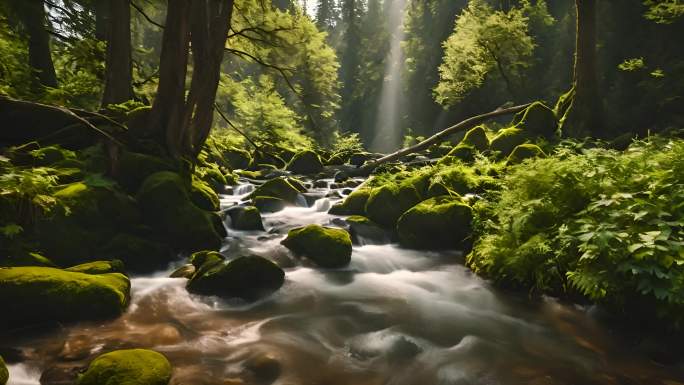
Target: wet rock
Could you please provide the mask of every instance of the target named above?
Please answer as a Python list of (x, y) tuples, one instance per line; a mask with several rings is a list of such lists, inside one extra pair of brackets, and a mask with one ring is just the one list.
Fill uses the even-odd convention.
[(205, 182), (194, 178), (191, 185), (190, 193), (191, 201), (198, 207), (207, 211), (218, 211), (220, 207), (220, 201), (218, 196), (212, 187)]
[(241, 169), (243, 170), (248, 168), (252, 162), (252, 158), (249, 152), (244, 150), (233, 147), (228, 147), (222, 154), (229, 167), (233, 170)]
[(128, 305), (130, 294), (130, 282), (127, 277), (119, 273), (111, 273), (96, 275), (68, 271), (46, 267), (15, 267), (0, 269), (0, 303), (12, 304), (11, 311), (5, 312), (0, 320), (0, 326), (11, 326), (50, 322), (57, 322), (108, 318), (120, 315)]
[(301, 174), (306, 175), (315, 174), (322, 171), (324, 167), (318, 154), (310, 150), (307, 150), (296, 153), (287, 165), (287, 170), (297, 174)]
[(72, 385), (77, 382), (79, 374), (84, 368), (84, 366), (80, 364), (62, 364), (64, 363), (51, 366), (46, 369), (41, 373), (40, 382), (41, 385)]
[(86, 372), (79, 379), (76, 385), (92, 385), (115, 384), (138, 385), (168, 385), (172, 374), (172, 369), (168, 360), (161, 354), (155, 351), (140, 349), (132, 349), (130, 350), (119, 350), (101, 355), (91, 362)]
[(346, 181), (350, 179), (348, 174), (346, 172), (342, 171), (339, 171), (334, 174), (334, 181), (338, 183), (341, 183)]
[(250, 197), (265, 196), (279, 198), (292, 204), (296, 204), (300, 193), (307, 191), (303, 186), (295, 180), (288, 178), (279, 177), (279, 178), (272, 179), (257, 187)]
[(130, 193), (135, 193), (140, 187), (147, 177), (155, 173), (163, 171), (173, 171), (179, 169), (173, 160), (152, 155), (127, 151), (123, 151), (120, 156), (118, 166), (119, 168), (116, 177), (117, 182), (122, 186), (124, 190)]
[(66, 271), (77, 272), (88, 274), (99, 274), (116, 273), (120, 273), (125, 274), (125, 270), (123, 262), (117, 259), (109, 261), (98, 261), (86, 263), (78, 265), (65, 269)]
[(4, 361), (2, 357), (0, 355), (0, 385), (4, 385), (7, 384), (9, 377), (9, 373)]
[(263, 151), (255, 150), (252, 156), (253, 160), (252, 164), (261, 165), (270, 165), (278, 169), (283, 168), (287, 163), (279, 156), (275, 154), (269, 153)]
[(402, 215), (397, 224), (397, 231), (402, 245), (415, 248), (435, 249), (444, 248), (455, 248), (463, 246), (465, 240), (471, 233), (472, 209), (459, 198), (448, 196), (441, 196), (426, 200), (415, 206)]
[(225, 230), (219, 217), (201, 209), (191, 202), (184, 180), (178, 174), (170, 172), (160, 172), (152, 175), (146, 179), (137, 195), (138, 202), (143, 214), (145, 222), (167, 237), (176, 248), (188, 250), (207, 249), (217, 249), (221, 244)]
[(313, 187), (316, 188), (327, 188), (329, 184), (330, 183), (326, 180), (317, 180), (313, 183)]
[(270, 384), (277, 380), (282, 371), (281, 363), (273, 356), (269, 354), (260, 354), (249, 359), (244, 363), (244, 367), (257, 384)]
[(307, 193), (309, 192), (302, 194), (305, 200), (307, 207), (310, 207), (314, 205), (316, 201), (320, 199), (325, 197), (325, 193)]
[(420, 201), (420, 196), (415, 187), (409, 184), (401, 185), (393, 183), (389, 183), (377, 188), (373, 189), (367, 201), (365, 209), (367, 217), (382, 226), (388, 228), (393, 228), (401, 215)]
[(259, 209), (260, 212), (270, 213), (277, 212), (282, 210), (286, 207), (288, 203), (284, 200), (280, 198), (273, 197), (267, 196), (257, 196), (252, 199), (252, 204)]
[(125, 266), (129, 271), (140, 272), (150, 272), (166, 266), (169, 262), (175, 258), (175, 254), (171, 248), (164, 244), (131, 234), (122, 233), (115, 236), (111, 239), (99, 250), (98, 254), (105, 257), (122, 260)]
[(200, 265), (197, 272), (187, 284), (188, 291), (199, 294), (241, 298), (247, 300), (254, 300), (267, 295), (277, 290), (283, 285), (285, 275), (283, 270), (274, 263), (262, 257), (256, 256), (240, 257), (225, 263), (213, 253), (205, 255), (203, 262), (196, 258), (192, 261), (195, 266)]
[(335, 204), (329, 211), (330, 214), (335, 215), (365, 215), (365, 207), (371, 193), (371, 189), (365, 189), (361, 188), (348, 195), (343, 202)]
[(349, 163), (357, 167), (361, 167), (364, 163), (373, 158), (373, 154), (365, 152), (359, 152), (361, 153), (356, 153), (351, 155), (349, 159)]
[(259, 230), (263, 231), (264, 229), (261, 216), (259, 209), (253, 206), (235, 206), (228, 209), (226, 212), (231, 219), (231, 227), (237, 230), (241, 230), (250, 231)]
[(523, 160), (538, 157), (545, 157), (546, 155), (540, 147), (536, 145), (532, 144), (523, 144), (515, 147), (508, 157), (507, 160), (507, 164), (516, 164), (522, 162)]
[(305, 227), (290, 230), (286, 239), (280, 242), (286, 247), (296, 253), (304, 256), (311, 260), (319, 266), (326, 268), (337, 268), (346, 266), (351, 262), (352, 245), (350, 236), (348, 232), (342, 229), (324, 227), (317, 225), (310, 225)]
[(325, 196), (325, 197), (330, 198), (342, 198), (342, 196), (339, 191), (335, 190), (330, 190)]
[(170, 275), (170, 278), (185, 278), (190, 279), (194, 274), (196, 270), (195, 266), (191, 264), (185, 264), (172, 272)]
[(366, 217), (355, 215), (346, 218), (346, 222), (349, 227), (349, 231), (354, 244), (386, 244), (390, 242), (390, 238), (388, 233), (378, 225)]

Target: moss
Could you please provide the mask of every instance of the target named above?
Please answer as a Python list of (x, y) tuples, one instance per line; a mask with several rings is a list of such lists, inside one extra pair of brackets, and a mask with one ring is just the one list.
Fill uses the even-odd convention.
[(471, 162), (475, 159), (475, 155), (477, 151), (474, 147), (469, 145), (459, 144), (452, 149), (446, 156), (456, 158), (467, 162)]
[(125, 270), (123, 262), (119, 260), (113, 260), (109, 261), (100, 261), (90, 262), (78, 265), (65, 269), (67, 271), (98, 275), (99, 274), (116, 273), (120, 273), (125, 274)]
[(264, 196), (269, 196), (279, 198), (293, 204), (297, 203), (298, 199), (300, 193), (305, 191), (302, 186), (297, 186), (300, 184), (295, 181), (281, 176), (270, 180), (255, 189), (255, 191), (249, 197)]
[(206, 250), (193, 253), (189, 259), (190, 263), (199, 271), (202, 267), (206, 265), (210, 267), (225, 260), (224, 256), (218, 252), (214, 251), (208, 251)]
[(231, 219), (231, 227), (238, 230), (252, 231), (253, 230), (264, 230), (261, 215), (258, 209), (253, 206), (237, 206), (229, 209), (227, 212)]
[(254, 180), (258, 180), (263, 178), (265, 174), (261, 171), (237, 170), (236, 173), (239, 176), (250, 179)]
[(313, 174), (323, 171), (324, 168), (321, 160), (318, 154), (310, 150), (307, 150), (296, 153), (287, 166), (287, 170), (297, 174), (302, 174), (306, 175)]
[(232, 185), (236, 184), (235, 176), (231, 174), (226, 175), (222, 173), (218, 167), (208, 167), (203, 170), (204, 174), (201, 179), (211, 187), (213, 191), (218, 192), (222, 191), (226, 185)]
[(57, 267), (57, 265), (49, 259), (37, 253), (30, 252), (28, 253), (24, 253), (17, 256), (4, 256), (0, 257), (0, 267), (7, 267), (30, 266)]
[(490, 143), (484, 126), (480, 125), (473, 128), (466, 132), (465, 136), (459, 144), (459, 145), (471, 147), (481, 152), (485, 151), (489, 149)]
[(383, 244), (389, 242), (389, 238), (388, 233), (377, 224), (368, 218), (360, 215), (353, 215), (345, 219), (345, 220), (349, 226), (349, 230), (352, 240), (356, 244), (367, 244), (372, 243)]
[(352, 246), (350, 235), (347, 231), (340, 229), (324, 227), (317, 225), (310, 225), (305, 227), (294, 229), (289, 231), (287, 238), (282, 241), (282, 244), (294, 252), (302, 255), (313, 261), (319, 266), (326, 268), (337, 268), (347, 266), (351, 260)]
[(116, 273), (93, 275), (77, 272), (73, 272), (47, 267), (15, 267), (0, 269), (0, 303), (12, 304), (12, 312), (4, 312), (0, 325), (10, 326), (80, 320), (109, 318), (120, 315), (128, 304), (130, 292), (130, 283), (127, 277), (122, 274)]
[(349, 152), (346, 152), (342, 153), (336, 153), (330, 156), (325, 163), (325, 164), (330, 165), (342, 165), (348, 163), (350, 159), (351, 154), (347, 153)]
[(373, 189), (368, 199), (365, 209), (366, 214), (370, 219), (384, 227), (389, 228), (393, 228), (400, 216), (407, 210), (416, 204), (421, 201), (421, 197), (415, 187), (409, 184), (401, 185), (390, 182), (378, 188)]
[(58, 162), (63, 161), (70, 159), (75, 159), (75, 153), (72, 151), (66, 150), (58, 146), (47, 146), (30, 152), (30, 155), (34, 158), (33, 165), (38, 166), (44, 166), (53, 165)]
[(8, 381), (9, 377), (9, 372), (2, 357), (0, 355), (0, 385), (6, 385)]
[(169, 239), (174, 247), (187, 250), (210, 249), (216, 249), (220, 246), (225, 230), (220, 222), (212, 214), (201, 209), (191, 202), (186, 189), (186, 183), (178, 174), (170, 172), (158, 172), (147, 178), (137, 195), (139, 205), (143, 214), (144, 221)]
[(427, 198), (431, 198), (439, 196), (446, 195), (457, 197), (461, 197), (458, 193), (449, 187), (442, 181), (436, 181), (435, 183), (431, 183), (427, 193)]
[(172, 250), (167, 245), (134, 235), (125, 233), (120, 233), (109, 240), (99, 251), (98, 255), (109, 258), (116, 258), (122, 260), (127, 268), (131, 271), (140, 272), (147, 272), (156, 270), (165, 267), (175, 256)]
[(536, 145), (532, 144), (524, 144), (522, 145), (516, 146), (507, 159), (507, 164), (516, 164), (521, 162), (526, 159), (537, 157), (545, 157), (546, 155), (540, 147)]
[(172, 373), (171, 365), (165, 356), (157, 352), (143, 349), (133, 349), (129, 350), (118, 350), (101, 355), (91, 362), (86, 372), (78, 377), (77, 385), (167, 385), (171, 379)]
[(365, 215), (365, 207), (371, 193), (371, 189), (365, 188), (361, 188), (354, 191), (346, 197), (343, 201), (332, 206), (328, 213), (334, 215)]
[(498, 131), (496, 135), (491, 141), (490, 147), (492, 151), (500, 152), (501, 156), (507, 157), (512, 152), (515, 147), (528, 141), (528, 137), (522, 129), (515, 127), (508, 127)]
[(277, 212), (282, 210), (286, 207), (288, 203), (283, 199), (269, 196), (257, 196), (252, 199), (252, 204), (262, 212)]
[(198, 207), (207, 211), (218, 211), (220, 208), (220, 201), (218, 196), (214, 190), (205, 182), (195, 178), (193, 178), (191, 186), (190, 195), (192, 202)]
[[(428, 195), (432, 197), (439, 195), (450, 195), (452, 191), (462, 195), (473, 192), (479, 186), (479, 178), (471, 168), (459, 162), (443, 168), (432, 176), (428, 189), (429, 191)], [(441, 192), (444, 194), (439, 194)]]
[(471, 234), (472, 209), (460, 199), (449, 196), (441, 196), (426, 200), (415, 206), (402, 215), (397, 224), (397, 231), (402, 244), (410, 247), (431, 249), (452, 248), (462, 246), (465, 240)]
[(516, 114), (512, 123), (515, 127), (520, 129), (532, 136), (540, 136), (550, 140), (557, 136), (558, 122), (555, 113), (547, 106), (540, 102), (534, 102), (524, 110)]
[(257, 256), (240, 257), (224, 264), (213, 254), (207, 254), (195, 275), (188, 281), (187, 286), (188, 291), (200, 294), (242, 298), (248, 300), (254, 300), (269, 294), (279, 289), (284, 283), (285, 274), (283, 270), (270, 260)]
[(234, 170), (240, 169), (243, 170), (248, 168), (252, 162), (252, 158), (249, 152), (245, 150), (239, 149), (234, 147), (230, 147), (223, 152), (223, 156), (226, 161), (231, 169)]
[(127, 192), (132, 193), (136, 192), (147, 177), (157, 172), (164, 171), (175, 171), (178, 167), (171, 160), (146, 154), (127, 151), (123, 151), (120, 156), (118, 166), (118, 170), (116, 180)]
[(281, 157), (275, 154), (267, 153), (262, 151), (256, 150), (253, 154), (253, 160), (252, 165), (259, 164), (266, 164), (274, 166), (276, 169), (280, 169), (284, 167), (286, 163)]

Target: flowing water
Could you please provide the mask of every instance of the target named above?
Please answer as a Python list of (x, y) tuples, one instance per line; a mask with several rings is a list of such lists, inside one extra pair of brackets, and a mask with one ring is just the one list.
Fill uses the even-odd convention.
[[(166, 278), (176, 265), (155, 275), (132, 277), (132, 305), (121, 318), (105, 322), (73, 324), (36, 335), (18, 335), (0, 343), (2, 347), (10, 347), (23, 362), (10, 364), (11, 384), (39, 384), (40, 373), (46, 370), (55, 378), (83, 367), (97, 354), (114, 349), (138, 347), (155, 349), (167, 355), (174, 368), (173, 384), (259, 384), (364, 385), (569, 384), (653, 384), (674, 385), (684, 383), (682, 368), (664, 367), (624, 348), (583, 309), (548, 300), (532, 302), (508, 293), (499, 292), (461, 265), (462, 257), (458, 252), (427, 252), (403, 249), (394, 244), (355, 246), (350, 267), (337, 270), (320, 270), (291, 255), (280, 243), (289, 228), (312, 223), (325, 224), (340, 223), (338, 218), (325, 213), (335, 198), (322, 198), (312, 201), (311, 207), (291, 207), (277, 213), (263, 215), (267, 232), (239, 232), (230, 230), (222, 251), (229, 256), (255, 254), (270, 257), (286, 269), (286, 283), (278, 292), (253, 304), (192, 295), (185, 290), (185, 278)], [(226, 207), (242, 200), (253, 187), (247, 182), (234, 189), (236, 195), (224, 195), (221, 202)], [(325, 196), (331, 189), (314, 189), (316, 196)]]

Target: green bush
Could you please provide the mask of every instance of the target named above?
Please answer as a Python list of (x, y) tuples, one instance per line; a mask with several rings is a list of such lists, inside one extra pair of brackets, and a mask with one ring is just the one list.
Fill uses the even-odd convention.
[(637, 143), (624, 152), (596, 148), (577, 153), (562, 148), (549, 158), (531, 160), (522, 165), (511, 167), (503, 180), (500, 196), (493, 194), (475, 205), (478, 231), (481, 235), (467, 261), (473, 269), (498, 281), (558, 294), (579, 293), (591, 299), (624, 309), (637, 305), (655, 312), (661, 318), (667, 317), (676, 324), (681, 320), (684, 300), (684, 142), (659, 140)]

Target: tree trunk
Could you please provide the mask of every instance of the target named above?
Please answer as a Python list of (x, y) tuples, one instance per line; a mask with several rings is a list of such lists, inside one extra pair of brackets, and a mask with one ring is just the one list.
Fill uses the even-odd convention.
[(58, 84), (50, 49), (50, 38), (46, 28), (47, 20), (43, 1), (33, 0), (25, 0), (16, 5), (16, 9), (28, 36), (28, 43), (29, 65), (32, 70), (33, 76), (36, 82), (33, 87), (37, 90), (43, 87), (57, 87)]
[(105, 86), (102, 101), (103, 108), (109, 104), (115, 104), (124, 102), (134, 98), (132, 87), (132, 65), (130, 17), (130, 6), (128, 0), (109, 0), (109, 22), (107, 30), (107, 48), (105, 82)]
[(97, 40), (101, 41), (105, 41), (107, 38), (107, 33), (109, 22), (109, 1), (95, 1), (93, 5), (94, 6), (95, 20), (95, 36)]
[(567, 111), (559, 111), (563, 116), (561, 120), (562, 126), (570, 135), (576, 137), (598, 132), (601, 128), (601, 102), (598, 90), (598, 83), (596, 65), (596, 0), (575, 0), (577, 16), (576, 21), (576, 49), (574, 67), (574, 76), (573, 87), (564, 102)]

